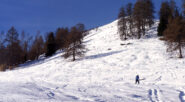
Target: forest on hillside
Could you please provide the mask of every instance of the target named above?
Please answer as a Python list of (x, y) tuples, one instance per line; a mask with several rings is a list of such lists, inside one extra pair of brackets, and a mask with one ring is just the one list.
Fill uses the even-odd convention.
[[(15, 28), (16, 27), (11, 27), (6, 34), (2, 33), (1, 32), (0, 49), (0, 70), (3, 71), (7, 69), (12, 69), (16, 67), (17, 65), (22, 64), (28, 61), (38, 60), (40, 55), (44, 54), (45, 58), (53, 55), (56, 51), (60, 49), (65, 50), (65, 54), (66, 53), (64, 57), (67, 58), (73, 55), (73, 60), (75, 60), (75, 56), (78, 55), (83, 55), (82, 51), (83, 51), (84, 48), (82, 42), (85, 32), (85, 25), (81, 23), (78, 24), (70, 28), (59, 28), (54, 32), (47, 33), (44, 38), (38, 31), (38, 34), (34, 37), (27, 34), (23, 31), (20, 35)], [(80, 53), (79, 52), (79, 48), (80, 50), (81, 48)]]
[[(8, 30), (6, 34), (2, 32), (0, 42), (0, 70), (12, 69), (19, 65), (24, 63), (28, 61), (38, 60), (40, 55), (44, 54), (47, 57), (51, 56), (58, 50), (63, 50), (65, 54), (64, 54), (63, 58), (68, 58), (72, 55), (72, 61), (76, 61), (76, 56), (83, 56), (85, 52), (85, 47), (83, 44), (83, 39), (85, 35), (89, 32), (85, 30), (85, 24), (80, 23), (70, 28), (61, 27), (57, 29), (56, 32), (52, 32), (48, 33), (44, 36), (38, 32), (35, 36), (28, 35), (23, 30), (22, 33), (17, 32), (16, 28), (12, 27)], [(175, 51), (179, 51), (179, 58), (183, 58), (182, 52), (185, 45), (185, 0), (183, 0), (182, 7), (177, 7), (175, 0), (163, 1), (159, 12), (154, 10), (154, 5), (152, 0), (137, 0), (136, 4), (129, 3), (125, 6), (121, 7), (118, 16), (118, 25), (119, 35), (121, 40), (136, 39), (141, 39), (145, 34), (147, 30), (151, 28), (155, 21), (153, 20), (155, 19), (154, 14), (159, 13), (158, 35), (160, 39), (165, 41), (167, 46), (168, 46), (167, 51), (171, 52)], [(179, 9), (182, 8), (182, 10)]]
[[(183, 0), (183, 2), (182, 7), (177, 7), (175, 0), (170, 0), (168, 1), (163, 1), (159, 12), (159, 23), (157, 31), (160, 38), (160, 39), (165, 41), (167, 46), (167, 52), (169, 52), (178, 51), (179, 55), (179, 58), (183, 58), (182, 51), (185, 45), (185, 0)], [(145, 35), (146, 30), (151, 28), (151, 27), (154, 23), (154, 12), (155, 14), (154, 5), (152, 1), (153, 0), (137, 0), (136, 4), (128, 3), (125, 7), (121, 7), (118, 17), (118, 26), (120, 38), (121, 40), (125, 40), (133, 38), (138, 38), (139, 40), (142, 36), (146, 36)]]

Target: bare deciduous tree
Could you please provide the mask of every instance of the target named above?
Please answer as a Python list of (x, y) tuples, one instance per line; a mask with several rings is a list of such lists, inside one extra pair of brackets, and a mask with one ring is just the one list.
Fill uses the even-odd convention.
[(179, 52), (179, 58), (182, 58), (183, 57), (182, 53), (182, 49), (185, 45), (185, 31), (184, 29), (185, 25), (185, 21), (181, 18), (183, 17), (177, 17), (173, 19), (171, 18), (169, 21), (169, 23), (167, 28), (164, 32), (164, 37), (167, 42), (168, 47), (167, 51), (171, 51), (170, 52), (178, 50)]
[(118, 17), (118, 29), (121, 41), (122, 40), (126, 40), (128, 35), (127, 28), (127, 24), (126, 15), (124, 7), (123, 6), (120, 10)]
[(83, 56), (85, 52), (84, 49), (85, 51), (85, 46), (81, 43), (82, 35), (78, 35), (83, 33), (80, 33), (80, 30), (78, 29), (77, 28), (75, 25), (74, 27), (72, 27), (69, 36), (68, 34), (68, 39), (66, 44), (64, 57), (67, 58), (71, 56), (73, 57), (73, 61), (77, 60), (76, 59), (76, 56), (80, 56), (81, 58)]

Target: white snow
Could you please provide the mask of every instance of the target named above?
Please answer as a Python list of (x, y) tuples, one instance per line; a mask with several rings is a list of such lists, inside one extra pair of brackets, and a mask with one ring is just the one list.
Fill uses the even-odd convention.
[[(62, 53), (58, 53), (50, 58), (40, 59), (39, 61), (29, 62), (13, 71), (1, 72), (0, 75), (0, 101), (5, 102), (75, 102), (185, 102), (185, 59), (169, 58), (171, 57), (166, 51), (166, 46), (163, 41), (160, 41), (156, 34), (158, 22), (156, 21), (155, 25), (148, 31), (146, 36), (139, 40), (135, 39), (124, 41), (120, 41), (118, 32), (117, 31), (117, 20), (109, 24), (90, 31), (90, 34), (85, 37), (84, 41), (88, 50), (84, 58), (80, 58), (74, 62), (62, 58)], [(138, 73), (143, 80), (140, 85), (135, 85), (135, 77)]]

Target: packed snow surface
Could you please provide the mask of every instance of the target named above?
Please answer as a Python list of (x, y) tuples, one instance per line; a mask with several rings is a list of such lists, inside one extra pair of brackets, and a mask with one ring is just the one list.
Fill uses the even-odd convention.
[[(58, 52), (54, 56), (25, 64), (15, 70), (3, 72), (0, 73), (0, 101), (3, 102), (71, 102), (185, 102), (185, 59), (179, 59), (175, 57), (171, 57), (166, 51), (166, 47), (165, 42), (158, 39), (156, 30), (158, 24), (157, 20), (152, 28), (148, 30), (146, 35), (141, 39), (133, 39), (125, 41), (120, 41), (117, 26), (117, 20), (107, 25), (91, 30), (89, 34), (85, 37), (84, 42), (88, 50), (84, 58), (79, 58), (73, 63), (70, 59), (66, 60), (61, 57), (63, 53)], [(135, 85), (135, 76), (138, 74), (142, 80), (143, 79), (139, 85)]]

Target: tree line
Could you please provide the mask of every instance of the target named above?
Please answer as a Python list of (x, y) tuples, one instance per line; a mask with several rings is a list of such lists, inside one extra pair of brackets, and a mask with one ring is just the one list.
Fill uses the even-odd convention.
[(25, 33), (24, 30), (20, 35), (18, 32), (15, 28), (16, 27), (11, 27), (7, 32), (5, 35), (3, 31), (1, 34), (0, 45), (0, 69), (1, 71), (5, 71), (6, 69), (10, 69), (10, 70), (14, 68), (20, 64), (22, 64), (28, 61), (38, 60), (40, 55), (43, 55), (47, 57), (52, 56), (56, 51), (60, 49), (64, 51), (64, 58), (68, 58), (72, 56), (73, 61), (76, 60), (76, 56), (83, 56), (85, 52), (85, 47), (83, 44), (83, 38), (85, 34), (85, 25), (80, 23), (70, 28), (65, 27), (67, 28), (62, 27), (57, 29), (56, 32), (51, 32), (46, 34), (44, 37), (38, 32), (35, 37), (32, 36)]
[[(160, 20), (158, 28), (158, 36), (160, 36), (162, 40), (164, 40), (166, 42), (167, 46), (167, 52), (178, 52), (178, 54), (179, 58), (183, 58), (183, 53), (182, 53), (184, 49), (183, 49), (185, 46), (185, 13), (185, 0), (183, 0), (182, 9), (182, 11), (180, 11), (176, 4), (177, 3), (173, 0), (169, 0), (171, 1), (166, 1), (162, 2), (159, 14), (160, 18)], [(171, 53), (174, 54), (176, 53)]]
[(155, 11), (154, 10), (154, 6), (151, 0), (137, 0), (137, 2), (135, 4), (129, 3), (124, 7), (121, 7), (121, 8), (118, 15), (118, 29), (120, 37), (123, 40), (125, 40), (129, 38), (136, 38), (140, 39), (143, 36), (145, 36), (146, 29), (151, 27), (154, 23), (154, 15)]
[[(84, 24), (80, 23), (70, 28), (59, 28), (54, 32), (47, 33), (44, 37), (38, 32), (35, 37), (26, 35), (24, 31), (20, 34), (17, 31), (13, 26), (8, 30), (6, 34), (1, 33), (0, 44), (0, 69), (2, 70), (11, 69), (22, 63), (39, 59), (39, 55), (44, 55), (47, 57), (52, 56), (56, 51), (60, 49), (64, 51), (63, 58), (72, 58), (72, 62), (76, 60), (76, 56), (83, 56), (85, 52), (85, 47), (83, 44), (83, 39), (86, 34)], [(118, 29), (119, 35), (121, 40), (126, 40), (131, 38), (135, 38), (139, 39), (146, 34), (147, 29), (150, 29), (154, 23), (154, 12), (155, 14), (154, 5), (152, 0), (137, 0), (135, 4), (129, 3), (124, 7), (121, 7), (118, 16)], [(185, 0), (183, 0), (182, 7), (184, 9), (180, 12), (174, 0), (170, 0), (168, 1), (163, 1), (159, 13), (159, 18), (160, 18), (158, 27), (157, 31), (159, 36), (165, 41), (168, 47), (167, 50), (171, 52), (175, 51), (179, 51), (179, 57), (182, 58), (183, 56), (182, 54), (185, 43)]]
[[(157, 29), (158, 35), (162, 39), (166, 42), (167, 48), (167, 52), (170, 51), (168, 52), (178, 51), (179, 55), (179, 58), (183, 58), (183, 49), (185, 46), (185, 0), (183, 0), (181, 13), (180, 11), (176, 4), (175, 0), (166, 0), (161, 3), (161, 7), (159, 13), (159, 24)], [(118, 15), (118, 30), (120, 37), (121, 40), (126, 40), (130, 38), (137, 38), (139, 39), (143, 36), (145, 36), (146, 30), (150, 28), (154, 23), (154, 12), (155, 14), (154, 5), (152, 1), (153, 0), (137, 0), (135, 4), (129, 3), (124, 7), (121, 7), (121, 8)]]

